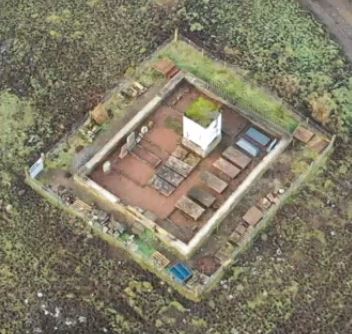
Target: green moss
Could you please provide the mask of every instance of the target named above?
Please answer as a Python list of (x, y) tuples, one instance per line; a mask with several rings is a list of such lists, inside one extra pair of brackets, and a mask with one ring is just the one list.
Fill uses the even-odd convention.
[(204, 127), (208, 127), (211, 123), (217, 117), (219, 109), (219, 105), (212, 101), (203, 97), (199, 97), (197, 100), (192, 103), (186, 111), (185, 114), (187, 117), (198, 123)]

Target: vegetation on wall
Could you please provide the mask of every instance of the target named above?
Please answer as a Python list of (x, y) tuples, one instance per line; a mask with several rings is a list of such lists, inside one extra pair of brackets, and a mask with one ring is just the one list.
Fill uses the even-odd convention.
[(241, 74), (227, 66), (221, 64), (204, 55), (199, 51), (183, 41), (178, 41), (163, 51), (163, 54), (173, 60), (182, 69), (195, 75), (217, 89), (220, 95), (240, 106), (250, 112), (253, 112), (267, 119), (291, 132), (297, 127), (298, 122), (290, 110), (279, 101), (263, 90), (248, 82)]

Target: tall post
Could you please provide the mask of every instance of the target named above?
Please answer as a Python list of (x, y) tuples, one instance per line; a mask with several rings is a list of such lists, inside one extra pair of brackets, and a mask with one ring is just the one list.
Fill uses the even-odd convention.
[(174, 42), (177, 42), (178, 40), (178, 28), (176, 28), (174, 34)]

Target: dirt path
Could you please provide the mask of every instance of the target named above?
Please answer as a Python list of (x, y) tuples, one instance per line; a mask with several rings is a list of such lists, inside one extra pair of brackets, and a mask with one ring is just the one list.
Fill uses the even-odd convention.
[(352, 63), (352, 0), (299, 0), (303, 5), (313, 12), (316, 17), (324, 24), (325, 24), (330, 32), (339, 42), (342, 46), (347, 56)]

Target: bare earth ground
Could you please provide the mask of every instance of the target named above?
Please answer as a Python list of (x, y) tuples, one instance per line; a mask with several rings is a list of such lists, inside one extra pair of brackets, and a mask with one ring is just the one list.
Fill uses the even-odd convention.
[[(244, 180), (247, 176), (259, 163), (263, 156), (253, 159), (250, 164), (238, 175), (233, 179), (216, 169), (213, 164), (227, 147), (233, 144), (240, 135), (251, 123), (239, 114), (224, 107), (223, 114), (223, 123), (227, 133), (223, 135), (222, 141), (218, 146), (206, 159), (202, 159), (195, 169), (176, 189), (170, 196), (166, 197), (150, 186), (151, 179), (160, 165), (154, 167), (133, 155), (129, 155), (120, 160), (119, 156), (120, 146), (110, 155), (108, 160), (112, 163), (112, 171), (108, 174), (104, 174), (101, 163), (90, 176), (93, 180), (117, 196), (124, 202), (150, 211), (156, 215), (158, 224), (183, 241), (188, 242), (195, 234), (209, 219), (215, 213), (215, 208), (208, 208), (204, 214), (198, 219), (194, 220), (176, 208), (176, 203), (195, 186), (206, 188), (216, 199), (216, 204), (218, 208)], [(160, 161), (164, 163), (181, 142), (182, 120), (182, 115), (188, 107), (201, 93), (194, 88), (183, 94), (183, 90), (190, 85), (184, 83), (145, 122), (146, 125), (150, 120), (154, 124), (151, 130), (147, 133), (138, 146), (138, 150), (145, 154), (150, 153)], [(230, 185), (220, 194), (205, 186), (200, 175), (205, 171), (209, 171)], [(173, 100), (177, 100), (176, 104), (168, 103)], [(178, 101), (177, 96), (183, 96)]]
[(352, 62), (352, 4), (351, 0), (298, 0), (309, 9), (316, 15), (318, 19), (326, 25), (333, 36), (338, 39), (338, 40), (343, 47), (346, 54)]

